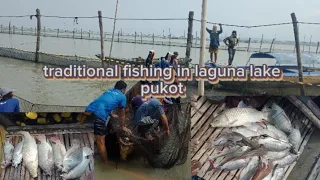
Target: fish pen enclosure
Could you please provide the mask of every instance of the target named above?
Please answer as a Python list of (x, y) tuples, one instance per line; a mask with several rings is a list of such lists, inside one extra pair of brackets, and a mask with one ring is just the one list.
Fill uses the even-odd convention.
[[(238, 97), (227, 97), (229, 96), (214, 99), (210, 99), (206, 97), (198, 97), (196, 105), (191, 108), (191, 154), (192, 158), (191, 167), (192, 175), (207, 180), (227, 179), (228, 180), (247, 177), (244, 172), (250, 172), (247, 167), (252, 164), (253, 158), (245, 164), (248, 166), (227, 167), (228, 162), (235, 164), (241, 157), (245, 160), (249, 157), (258, 157), (256, 165), (251, 172), (249, 179), (254, 175), (260, 177), (258, 170), (261, 164), (262, 158), (266, 159), (267, 167), (272, 167), (264, 177), (269, 177), (274, 176), (286, 180), (299, 159), (299, 155), (303, 152), (315, 128), (314, 125), (318, 126), (319, 104), (319, 97), (296, 97), (292, 96), (286, 97), (270, 97), (266, 96)], [(233, 146), (220, 146), (223, 140), (225, 133), (236, 132), (240, 133), (242, 138), (252, 142), (254, 138), (266, 138), (273, 135), (270, 133), (263, 134), (262, 131), (254, 132), (254, 129), (250, 129), (251, 125), (235, 126), (231, 123), (227, 121), (225, 126), (219, 125), (213, 126), (219, 115), (226, 115), (227, 110), (241, 108), (254, 109), (263, 112), (267, 106), (274, 103), (278, 105), (279, 109), (286, 114), (292, 125), (292, 128), (289, 134), (275, 129), (280, 134), (275, 134), (274, 138), (284, 134), (284, 139), (287, 139), (293, 145), (289, 148), (295, 147), (297, 155), (292, 155), (297, 159), (291, 159), (291, 163), (285, 163), (281, 165), (281, 158), (285, 158), (289, 157), (289, 150), (286, 149), (284, 156), (272, 160), (268, 150), (268, 155), (262, 154), (265, 149), (263, 149), (264, 145), (268, 149), (267, 144), (256, 141), (263, 146), (249, 149), (249, 154), (242, 153), (235, 155), (245, 145), (232, 153)], [(293, 129), (298, 129), (301, 136), (294, 146), (290, 139)], [(265, 131), (271, 131), (271, 127), (281, 127), (276, 125), (272, 125), (266, 122), (261, 124), (261, 127), (266, 126)], [(258, 137), (254, 135), (242, 134), (241, 127), (248, 127), (247, 132), (256, 133)], [(241, 115), (237, 114), (234, 118), (241, 118)], [(278, 156), (282, 152), (275, 151)], [(245, 101), (245, 107), (241, 107), (241, 102), (243, 106)], [(258, 154), (253, 155), (255, 150)], [(234, 147), (242, 146), (238, 144)], [(309, 169), (309, 174), (313, 171)], [(278, 174), (276, 173), (280, 170), (282, 171)], [(280, 139), (279, 142), (285, 142)], [(230, 141), (226, 138), (226, 142)], [(277, 116), (271, 116), (277, 118)]]
[[(14, 146), (16, 151), (17, 146), (22, 140), (20, 131), (28, 132), (31, 136), (34, 142), (38, 142), (38, 155), (45, 153), (39, 151), (39, 144), (43, 144), (39, 142), (38, 135), (43, 135), (47, 138), (44, 140), (49, 140), (53, 150), (53, 154), (55, 154), (54, 145), (56, 141), (51, 140), (51, 138), (57, 138), (65, 148), (67, 154), (74, 145), (80, 145), (79, 148), (87, 147), (91, 149), (93, 155), (94, 146), (93, 123), (86, 119), (84, 122), (78, 122), (77, 117), (81, 116), (81, 113), (40, 113), (36, 116), (37, 113), (5, 113), (0, 115), (0, 123), (5, 127), (5, 131), (1, 131), (2, 135), (6, 134), (4, 139), (1, 141), (7, 141)], [(26, 166), (22, 165), (24, 161), (22, 158), (22, 162), (15, 167), (12, 165), (8, 164), (8, 166), (0, 171), (0, 179), (3, 180), (18, 179), (16, 180), (34, 179)], [(55, 179), (62, 179), (61, 173), (56, 166), (50, 171), (52, 176), (47, 176), (48, 172), (46, 172), (40, 168), (40, 155), (39, 157), (39, 166), (37, 172), (37, 176), (38, 180)], [(89, 155), (80, 162), (87, 160), (89, 166), (85, 166), (85, 172), (81, 174), (80, 179), (86, 180), (87, 179), (93, 179), (94, 161), (93, 156)], [(6, 161), (4, 149), (6, 148), (4, 142), (0, 142), (3, 147), (1, 154), (1, 161), (4, 162)], [(68, 174), (73, 174), (80, 165), (79, 163), (74, 169), (70, 170)], [(13, 151), (13, 164), (16, 155)], [(47, 118), (40, 117), (46, 115)], [(24, 144), (26, 141), (24, 137)], [(39, 122), (39, 117), (40, 119), (40, 125)], [(24, 146), (23, 144), (22, 153)]]

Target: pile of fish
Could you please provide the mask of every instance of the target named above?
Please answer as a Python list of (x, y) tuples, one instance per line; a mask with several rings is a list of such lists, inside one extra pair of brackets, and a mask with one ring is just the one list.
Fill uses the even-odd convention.
[[(210, 171), (222, 170), (231, 171), (240, 169), (240, 180), (260, 179), (269, 180), (282, 180), (285, 174), (285, 168), (293, 163), (299, 158), (300, 152), (298, 152), (301, 140), (301, 134), (297, 124), (292, 124), (290, 120), (282, 108), (275, 103), (269, 103), (260, 111), (244, 104), (241, 100), (238, 106), (224, 111), (219, 114), (210, 125), (213, 127), (225, 127), (219, 137), (218, 137), (212, 142), (210, 142), (212, 148), (214, 147), (223, 149), (219, 153), (209, 157), (210, 166), (207, 172)], [(225, 157), (219, 162), (215, 162), (219, 157)]]
[(58, 137), (52, 137), (48, 140), (45, 135), (36, 135), (36, 139), (36, 140), (29, 134), (30, 133), (25, 131), (21, 131), (17, 133), (23, 136), (22, 141), (14, 147), (12, 144), (12, 138), (7, 138), (3, 148), (4, 150), (4, 158), (1, 164), (1, 168), (5, 168), (11, 165), (16, 168), (23, 160), (23, 164), (33, 178), (37, 178), (38, 174), (38, 167), (42, 168), (41, 169), (46, 175), (51, 176), (52, 172), (55, 168), (62, 173), (61, 177), (64, 179), (76, 179), (81, 177), (85, 173), (88, 166), (90, 162), (90, 156), (94, 154), (90, 147), (80, 147), (80, 141), (74, 138), (71, 143), (72, 144), (71, 148), (67, 152), (64, 145), (63, 145)]

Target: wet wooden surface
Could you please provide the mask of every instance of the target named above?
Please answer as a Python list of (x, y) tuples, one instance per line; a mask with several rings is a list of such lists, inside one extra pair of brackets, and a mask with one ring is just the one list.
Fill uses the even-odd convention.
[[(192, 160), (198, 161), (201, 163), (201, 167), (198, 172), (198, 176), (207, 180), (218, 180), (222, 179), (227, 180), (238, 179), (238, 175), (240, 174), (240, 170), (228, 171), (217, 171), (213, 173), (213, 171), (206, 172), (209, 167), (208, 157), (214, 155), (220, 151), (216, 148), (209, 148), (209, 142), (213, 141), (219, 136), (223, 129), (224, 128), (214, 128), (209, 125), (217, 115), (224, 110), (228, 109), (225, 103), (218, 104), (204, 97), (197, 97), (197, 106), (192, 107), (191, 114), (191, 154)], [(298, 123), (300, 126), (300, 130), (302, 137), (302, 139), (299, 150), (302, 153), (313, 131), (312, 122), (297, 108), (290, 101), (284, 98), (278, 103), (284, 110), (293, 123)], [(286, 180), (296, 163), (294, 163), (286, 168), (285, 180)], [(220, 162), (224, 159), (222, 157), (215, 159), (215, 162)]]
[[(93, 130), (75, 130), (75, 129), (70, 132), (69, 131), (55, 130), (30, 130), (29, 133), (33, 136), (39, 134), (44, 134), (48, 138), (55, 136), (57, 136), (65, 146), (67, 150), (71, 148), (71, 139), (77, 139), (81, 142), (81, 147), (86, 147), (84, 146), (90, 147), (94, 151), (94, 139)], [(21, 164), (16, 168), (10, 166), (5, 169), (0, 177), (0, 180), (24, 180), (33, 179), (28, 172), (25, 167)], [(38, 180), (58, 180), (62, 179), (61, 174), (55, 167), (52, 173), (52, 176), (46, 176), (40, 168), (38, 168)], [(86, 171), (81, 177), (80, 180), (85, 180), (90, 178), (87, 176), (92, 176), (94, 168), (94, 163), (93, 156), (90, 156), (91, 160), (89, 166)], [(7, 136), (11, 136), (14, 146), (21, 141), (21, 137), (14, 132), (9, 133)]]

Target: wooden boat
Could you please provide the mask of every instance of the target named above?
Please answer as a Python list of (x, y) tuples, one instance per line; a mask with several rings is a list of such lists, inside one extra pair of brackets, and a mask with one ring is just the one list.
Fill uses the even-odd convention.
[[(112, 58), (111, 60), (111, 64), (125, 64), (138, 65), (145, 64), (145, 59), (138, 57), (139, 58), (124, 59)], [(186, 66), (188, 67), (190, 62), (193, 61), (190, 59), (180, 58), (178, 61), (180, 66)], [(160, 59), (161, 58), (154, 58), (153, 61), (153, 63), (157, 63)], [(96, 54), (95, 56), (100, 59), (101, 59), (101, 55), (100, 54)], [(106, 56), (105, 58), (107, 62), (109, 60)]]
[[(291, 53), (253, 53), (250, 57), (245, 66), (238, 66), (235, 68), (244, 68), (249, 70), (250, 64), (256, 64), (266, 59), (270, 61), (272, 59), (276, 62), (272, 65), (267, 66), (271, 68), (275, 67), (281, 69), (283, 73), (283, 79), (279, 81), (272, 80), (258, 81), (254, 81), (249, 78), (245, 81), (239, 81), (235, 80), (227, 81), (219, 81), (219, 83), (223, 88), (232, 90), (236, 90), (242, 92), (243, 89), (255, 89), (258, 94), (262, 92), (269, 94), (273, 94), (272, 91), (279, 89), (285, 90), (293, 89), (298, 90), (301, 83), (299, 81), (299, 76), (297, 63), (295, 54)], [(303, 83), (307, 89), (312, 89), (311, 92), (316, 92), (320, 87), (320, 56), (309, 54), (302, 54)], [(209, 68), (220, 67), (225, 67), (220, 65), (215, 66), (208, 61), (205, 66)], [(204, 85), (207, 86), (212, 87), (212, 83), (211, 85), (207, 80)], [(255, 65), (255, 67), (262, 67), (262, 65)], [(192, 84), (197, 85), (194, 79)], [(258, 62), (254, 62), (253, 59), (258, 60)]]

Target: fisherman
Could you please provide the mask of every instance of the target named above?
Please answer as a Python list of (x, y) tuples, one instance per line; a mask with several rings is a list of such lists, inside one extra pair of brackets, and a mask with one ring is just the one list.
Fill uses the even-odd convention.
[(223, 32), (222, 27), (221, 23), (220, 25), (219, 23), (220, 29), (220, 31), (217, 31), (217, 27), (218, 26), (214, 25), (212, 30), (211, 30), (207, 28), (206, 29), (207, 31), (210, 35), (210, 45), (209, 49), (210, 57), (211, 62), (213, 63), (213, 53), (214, 55), (214, 62), (216, 65), (217, 59), (217, 57), (220, 44), (219, 35)]
[(13, 93), (15, 90), (7, 88), (0, 88), (0, 112), (20, 112), (20, 104), (18, 99), (14, 98), (13, 97)]
[(159, 100), (154, 98), (149, 98), (148, 100), (139, 107), (135, 115), (134, 122), (135, 120), (135, 125), (140, 128), (146, 129), (146, 131), (141, 130), (146, 133), (144, 133), (144, 135), (147, 139), (151, 141), (154, 139), (151, 134), (152, 134), (154, 130), (158, 127), (159, 123), (160, 119), (161, 120), (161, 124), (164, 128), (166, 132), (167, 135), (170, 136), (170, 131), (167, 117), (164, 111), (163, 106)]
[(149, 68), (150, 66), (151, 64), (152, 66), (154, 55), (155, 55), (155, 51), (154, 50), (150, 50), (148, 55), (146, 59), (146, 67)]
[[(161, 57), (161, 60), (154, 65), (156, 66), (154, 67), (163, 69), (167, 68), (171, 68), (170, 67), (169, 61), (170, 62), (172, 57), (174, 54), (170, 52), (168, 52), (165, 57)], [(165, 97), (164, 99), (163, 99), (165, 103), (169, 104), (173, 104), (172, 99), (170, 98)], [(160, 83), (160, 82), (161, 81), (157, 82)]]
[(172, 66), (175, 71), (177, 71), (178, 65), (178, 56), (179, 56), (178, 52), (174, 52), (172, 58), (171, 56), (170, 65)]
[(239, 40), (237, 37), (237, 33), (234, 29), (234, 32), (233, 30), (231, 36), (228, 37), (223, 40), (223, 41), (226, 45), (228, 48), (229, 59), (228, 60), (228, 65), (231, 66), (235, 55), (236, 49), (237, 44), (238, 46)]
[(117, 108), (120, 108), (120, 130), (130, 134), (132, 133), (129, 129), (125, 127), (125, 116), (126, 98), (125, 94), (127, 85), (124, 81), (119, 81), (115, 84), (114, 88), (110, 89), (105, 92), (99, 97), (89, 104), (85, 111), (91, 113), (94, 119), (94, 133), (96, 138), (97, 144), (97, 149), (101, 157), (104, 162), (108, 162), (107, 153), (105, 142), (105, 137), (107, 134), (107, 128), (110, 118), (119, 118), (119, 116), (111, 112)]
[(141, 96), (137, 95), (139, 96), (134, 97), (131, 102), (132, 110), (133, 108), (134, 114), (135, 114), (138, 109), (144, 102)]

